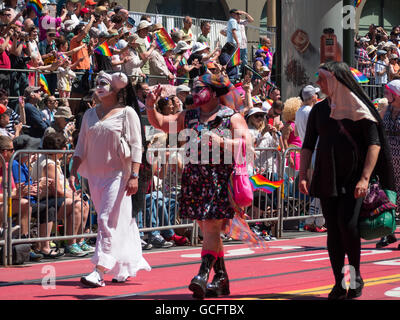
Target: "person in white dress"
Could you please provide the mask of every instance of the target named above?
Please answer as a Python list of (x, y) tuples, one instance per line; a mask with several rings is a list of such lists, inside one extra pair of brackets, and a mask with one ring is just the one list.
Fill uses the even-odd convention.
[[(135, 110), (120, 103), (121, 94), (128, 83), (128, 77), (121, 72), (110, 74), (101, 71), (96, 80), (96, 97), (101, 103), (94, 108), (87, 110), (84, 115), (77, 145), (75, 150), (71, 172), (70, 182), (73, 187), (77, 177), (77, 171), (82, 176), (88, 179), (92, 199), (98, 216), (98, 232), (95, 252), (92, 261), (96, 266), (93, 272), (81, 278), (83, 284), (93, 287), (101, 287), (105, 285), (103, 277), (105, 272), (113, 275), (113, 282), (125, 282), (127, 278), (136, 276), (137, 271), (144, 269), (150, 272), (151, 268), (142, 255), (141, 242), (136, 221), (132, 216), (132, 207), (131, 196), (137, 192), (139, 167), (142, 159), (142, 144), (140, 120)], [(121, 157), (123, 148), (120, 139), (123, 130), (125, 131), (126, 139), (131, 150), (130, 157)]]

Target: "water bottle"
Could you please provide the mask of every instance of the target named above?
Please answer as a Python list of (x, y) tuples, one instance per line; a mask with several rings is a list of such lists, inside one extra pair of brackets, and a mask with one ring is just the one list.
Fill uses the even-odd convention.
[(303, 219), (299, 221), (298, 230), (300, 231), (304, 231), (304, 224), (305, 224)]

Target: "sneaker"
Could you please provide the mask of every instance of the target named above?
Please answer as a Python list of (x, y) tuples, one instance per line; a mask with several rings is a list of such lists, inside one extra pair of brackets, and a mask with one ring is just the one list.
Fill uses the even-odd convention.
[(376, 248), (382, 248), (387, 246), (397, 241), (396, 237), (392, 234), (389, 235), (384, 237), (380, 239), (380, 241), (376, 244)]
[(172, 241), (178, 246), (183, 246), (188, 243), (188, 239), (184, 236), (179, 236), (176, 234), (173, 235), (173, 236), (167, 239), (166, 240), (170, 242)]
[(43, 259), (44, 256), (42, 254), (34, 252), (32, 249), (30, 252), (30, 261), (38, 262), (39, 261), (42, 259)]
[(112, 280), (112, 283), (125, 283), (129, 278), (129, 276), (125, 278), (119, 278), (121, 279), (117, 278), (113, 278)]
[(142, 239), (141, 238), (141, 242), (142, 250), (148, 250), (152, 249), (153, 245), (150, 243), (148, 243)]
[(304, 228), (305, 231), (314, 232), (316, 231), (316, 227), (313, 225), (305, 225)]
[(327, 232), (327, 228), (323, 226), (321, 227), (315, 227), (315, 232), (321, 233), (326, 232)]
[(169, 248), (173, 246), (174, 245), (172, 242), (166, 241), (161, 235), (157, 235), (153, 237), (152, 237), (150, 241), (150, 242), (154, 247), (159, 248)]
[(95, 288), (98, 287), (103, 287), (105, 286), (105, 282), (104, 281), (97, 270), (95, 269), (93, 272), (86, 276), (82, 277), (80, 281), (85, 285), (91, 287)]
[(89, 253), (84, 251), (83, 251), (77, 243), (74, 243), (74, 244), (66, 246), (66, 253), (70, 254), (69, 255), (69, 256), (82, 257), (87, 255)]
[(84, 241), (83, 240), (80, 244), (79, 242), (79, 246), (82, 250), (82, 251), (86, 252), (91, 253), (95, 252), (95, 248), (89, 245)]

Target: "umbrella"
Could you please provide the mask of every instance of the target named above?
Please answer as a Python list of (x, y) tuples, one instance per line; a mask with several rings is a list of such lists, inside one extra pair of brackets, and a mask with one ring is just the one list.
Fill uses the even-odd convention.
[(350, 69), (354, 77), (357, 81), (359, 83), (368, 83), (369, 81), (369, 79), (362, 73), (358, 70), (354, 68), (351, 67)]

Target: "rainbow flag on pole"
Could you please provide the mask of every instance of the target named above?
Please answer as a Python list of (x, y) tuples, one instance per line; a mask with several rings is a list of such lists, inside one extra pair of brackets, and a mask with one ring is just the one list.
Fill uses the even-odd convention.
[(50, 91), (49, 90), (47, 81), (44, 75), (42, 74), (40, 74), (40, 77), (39, 82), (40, 86), (45, 93), (49, 95), (51, 95)]
[(363, 0), (354, 0), (354, 7), (358, 8), (362, 1)]
[(29, 0), (26, 5), (26, 8), (32, 8), (35, 12), (38, 17), (40, 17), (42, 13), (43, 6), (40, 0)]
[(160, 50), (162, 54), (163, 54), (168, 51), (174, 49), (176, 45), (168, 33), (164, 28), (161, 29), (156, 31), (154, 34), (157, 46)]
[(240, 64), (240, 49), (238, 48), (234, 53), (230, 59), (228, 63), (228, 64), (230, 67), (234, 67)]
[(112, 54), (106, 41), (101, 44), (101, 45), (94, 49), (94, 52), (101, 55), (109, 57), (113, 55)]
[(271, 193), (277, 189), (282, 185), (283, 181), (283, 180), (273, 182), (267, 179), (263, 176), (259, 174), (258, 174), (249, 178), (250, 181), (252, 185), (253, 191), (258, 190), (268, 193)]

